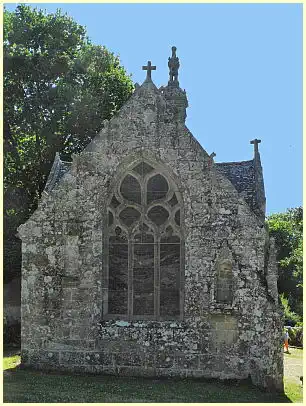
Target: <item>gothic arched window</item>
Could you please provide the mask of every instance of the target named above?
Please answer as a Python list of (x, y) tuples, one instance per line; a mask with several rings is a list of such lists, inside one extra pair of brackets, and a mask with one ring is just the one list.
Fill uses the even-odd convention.
[(107, 271), (106, 283), (107, 287), (107, 292), (104, 302), (104, 314), (109, 317), (157, 319), (170, 319), (182, 317), (182, 235), (181, 231), (182, 215), (182, 202), (180, 194), (172, 178), (145, 161), (135, 165), (120, 178), (111, 195), (108, 207), (108, 230), (106, 242), (107, 259), (106, 263)]

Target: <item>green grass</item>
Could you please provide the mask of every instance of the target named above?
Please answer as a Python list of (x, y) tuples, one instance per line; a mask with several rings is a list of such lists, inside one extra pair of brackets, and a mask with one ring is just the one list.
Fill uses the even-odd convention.
[(166, 380), (103, 376), (83, 376), (63, 374), (48, 374), (21, 369), (4, 378), (4, 402), (79, 402), (83, 403), (96, 402), (287, 402), (291, 401), (285, 396), (272, 394), (264, 392), (247, 383), (231, 384), (214, 381), (176, 380)]
[(257, 388), (247, 382), (222, 382), (214, 380), (193, 380), (155, 379), (119, 377), (96, 375), (82, 375), (47, 373), (15, 367), (19, 363), (20, 357), (11, 353), (4, 358), (3, 366), (6, 371), (4, 375), (4, 401), (13, 403), (40, 402), (76, 402), (80, 403), (109, 402), (181, 402), (185, 403), (194, 402), (234, 402), (302, 402), (302, 391), (301, 386), (285, 378), (285, 394), (278, 394), (268, 393)]
[(291, 400), (291, 402), (303, 403), (303, 394), (302, 385), (295, 382), (285, 377), (284, 382), (284, 387), (286, 396)]
[(285, 392), (289, 399), (293, 402), (303, 402), (303, 389), (299, 379), (302, 374), (303, 350), (299, 348), (289, 347), (289, 354), (284, 353), (284, 359), (285, 371), (284, 384)]
[(296, 358), (301, 359), (303, 355), (303, 351), (302, 349), (294, 348), (289, 348), (289, 354), (285, 353), (284, 354), (285, 357)]
[(12, 355), (3, 358), (3, 370), (11, 369), (16, 367), (16, 366), (20, 364), (20, 355)]

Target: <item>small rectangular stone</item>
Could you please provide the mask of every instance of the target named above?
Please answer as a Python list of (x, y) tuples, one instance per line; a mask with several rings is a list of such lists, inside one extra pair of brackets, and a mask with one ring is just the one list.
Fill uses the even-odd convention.
[(84, 356), (84, 360), (85, 364), (94, 365), (113, 365), (113, 355), (109, 353), (102, 352), (98, 352), (92, 351), (94, 352), (85, 352)]
[(64, 352), (64, 351), (60, 353), (59, 363), (61, 364), (70, 365), (83, 365), (84, 363), (84, 352)]
[(157, 353), (156, 356), (155, 366), (159, 368), (170, 368), (173, 366), (174, 360), (174, 356), (175, 355), (171, 354), (160, 352), (161, 353)]
[(140, 353), (139, 354), (127, 352), (123, 353), (115, 353), (114, 356), (114, 361), (117, 366), (121, 365), (130, 366), (140, 366), (144, 364), (145, 360), (145, 355)]
[(190, 354), (189, 356), (188, 354), (186, 355), (176, 356), (175, 359), (175, 364), (178, 368), (187, 369), (197, 369), (199, 366), (199, 357), (196, 353), (196, 355)]

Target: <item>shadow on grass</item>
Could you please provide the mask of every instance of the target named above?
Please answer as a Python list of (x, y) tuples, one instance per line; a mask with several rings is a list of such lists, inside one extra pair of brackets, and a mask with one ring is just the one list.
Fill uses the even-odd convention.
[(124, 377), (104, 375), (89, 375), (39, 371), (19, 366), (6, 371), (4, 375), (4, 401), (14, 403), (37, 402), (41, 403), (66, 402), (91, 403), (100, 402), (173, 402), (191, 403), (195, 402), (208, 403), (212, 402), (233, 403), (245, 402), (288, 403), (292, 401), (284, 394), (266, 392), (254, 386), (248, 381), (219, 381), (215, 379), (192, 379), (166, 378), (156, 379), (140, 377)]

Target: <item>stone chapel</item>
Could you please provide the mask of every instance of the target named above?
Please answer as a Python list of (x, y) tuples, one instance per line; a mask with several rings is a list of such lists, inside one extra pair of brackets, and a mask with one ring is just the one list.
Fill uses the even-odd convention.
[(227, 379), (251, 379), (254, 384), (269, 389), (283, 391), (282, 313), (278, 302), (276, 257), (274, 243), (265, 226), (265, 197), (263, 175), (257, 138), (251, 142), (254, 146), (254, 157), (249, 161), (221, 163), (214, 162), (214, 153), (208, 154), (185, 126), (187, 98), (178, 81), (179, 60), (174, 46), (168, 61), (169, 79), (167, 86), (157, 88), (150, 77), (155, 68), (150, 61), (144, 68), (147, 77), (141, 86), (136, 84), (135, 91), (116, 116), (101, 124), (102, 130), (80, 154), (73, 156), (72, 162), (63, 162), (57, 153), (38, 208), (29, 220), (18, 228), (22, 242), (22, 364), (41, 369), (140, 376), (195, 377)]

